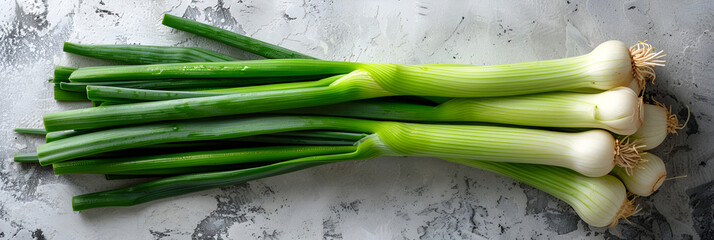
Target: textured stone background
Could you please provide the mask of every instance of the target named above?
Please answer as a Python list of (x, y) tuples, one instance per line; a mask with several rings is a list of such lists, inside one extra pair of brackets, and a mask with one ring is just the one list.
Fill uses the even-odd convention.
[[(713, 159), (714, 71), (713, 0), (670, 1), (412, 1), (191, 1), (2, 0), (0, 6), (0, 157), (0, 239), (184, 239), (188, 238), (229, 239), (312, 239), (441, 238), (564, 239), (581, 238), (666, 239), (713, 239), (712, 223), (714, 198)], [(40, 127), (43, 113), (88, 106), (54, 102), (47, 81), (55, 64), (81, 67), (108, 63), (61, 53), (61, 43), (67, 41), (91, 44), (144, 44), (205, 47), (241, 58), (256, 57), (185, 33), (173, 31), (160, 25), (161, 13), (171, 13), (218, 26), (326, 59), (356, 61), (379, 61), (414, 64), (425, 63), (494, 64), (565, 57), (585, 53), (604, 40), (616, 39), (631, 43), (644, 39), (667, 52), (667, 67), (658, 69), (657, 85), (648, 87), (648, 95), (671, 106), (682, 120), (689, 105), (692, 115), (688, 125), (653, 152), (665, 159), (670, 176), (688, 176), (667, 181), (655, 195), (637, 200), (643, 212), (615, 228), (592, 228), (583, 223), (568, 205), (532, 188), (494, 174), (432, 159), (412, 158), (383, 158), (360, 162), (335, 164), (239, 185), (182, 196), (127, 208), (112, 208), (72, 213), (69, 199), (74, 195), (130, 185), (133, 181), (106, 181), (100, 176), (55, 176), (50, 169), (10, 162), (12, 152), (32, 152), (43, 139), (11, 133), (13, 127)]]

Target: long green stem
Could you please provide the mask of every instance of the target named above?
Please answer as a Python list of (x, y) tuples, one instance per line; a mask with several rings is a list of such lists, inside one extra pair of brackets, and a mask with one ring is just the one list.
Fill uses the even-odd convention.
[(124, 175), (110, 174), (106, 174), (105, 176), (105, 180), (117, 180), (136, 179), (155, 178), (163, 178), (172, 176), (170, 175)]
[(163, 25), (179, 30), (188, 32), (220, 42), (236, 48), (250, 52), (267, 58), (286, 59), (315, 59), (315, 58), (298, 52), (242, 35), (191, 20), (175, 16), (168, 14), (164, 14), (162, 22)]
[(152, 122), (175, 119), (187, 119), (260, 112), (300, 107), (322, 105), (332, 103), (344, 102), (359, 99), (363, 93), (362, 89), (349, 86), (331, 86), (301, 89), (295, 89), (250, 93), (245, 93), (208, 97), (149, 102), (82, 109), (47, 114), (43, 116), (45, 129), (49, 131), (58, 131), (74, 129), (87, 129), (121, 125)]
[(19, 133), (26, 134), (41, 135), (45, 135), (47, 132), (43, 129), (25, 128), (16, 128), (12, 131)]
[(318, 155), (323, 155), (353, 152), (357, 149), (355, 146), (276, 146), (272, 147), (242, 148), (209, 151), (189, 152), (162, 155), (133, 157), (113, 159), (94, 159), (70, 161), (52, 164), (55, 174), (93, 173), (98, 174), (113, 174), (119, 172), (123, 172), (154, 169), (190, 167), (212, 165), (222, 165), (237, 164), (259, 162), (269, 162), (282, 161), (304, 157)]
[(207, 79), (169, 79), (147, 80), (112, 81), (92, 82), (64, 82), (60, 83), (60, 87), (76, 89), (75, 91), (84, 91), (83, 87), (90, 86), (110, 86), (130, 88), (149, 89), (175, 89), (208, 88), (221, 88), (242, 87), (269, 84), (279, 85), (279, 83), (284, 83), (310, 81), (321, 79), (330, 76), (322, 75), (307, 75), (305, 76), (283, 77), (264, 77), (242, 78), (229, 78)]
[(52, 82), (55, 83), (65, 82), (69, 82), (69, 78), (70, 76), (77, 68), (62, 66), (55, 66), (54, 75)]
[(60, 84), (55, 83), (53, 95), (54, 95), (54, 99), (58, 101), (88, 101), (87, 97), (86, 92), (81, 92), (69, 91), (61, 89)]
[(208, 90), (198, 91), (180, 91), (158, 90), (137, 89), (105, 86), (86, 86), (87, 97), (92, 100), (99, 101), (151, 101), (168, 100), (190, 98), (214, 96), (242, 93), (258, 92), (319, 87), (329, 86), (328, 85), (341, 77), (343, 75), (338, 75), (314, 81), (294, 82), (262, 85)]
[[(171, 122), (166, 122), (97, 131), (58, 140), (39, 146), (38, 153), (42, 166), (99, 153), (163, 143), (208, 140), (228, 139), (249, 136), (291, 131), (310, 130), (318, 130), (322, 129), (339, 131), (358, 132), (373, 132), (377, 123), (364, 120), (323, 117), (276, 116), (272, 117), (254, 117), (211, 119)], [(122, 105), (129, 106), (133, 104)], [(100, 109), (100, 107), (91, 109)]]
[(144, 79), (215, 78), (273, 77), (293, 77), (297, 76), (346, 74), (356, 69), (361, 64), (348, 62), (295, 59), (272, 59), (270, 60), (236, 61), (226, 62), (173, 63), (169, 64), (93, 67), (81, 68), (73, 72), (69, 80), (73, 82), (91, 82)]
[(348, 140), (330, 139), (307, 137), (296, 138), (287, 136), (281, 136), (261, 135), (259, 136), (251, 136), (243, 137), (235, 139), (235, 141), (241, 141), (259, 143), (283, 144), (292, 145), (313, 145), (336, 146), (351, 146), (356, 142)]
[(253, 162), (251, 163), (232, 164), (226, 165), (198, 166), (186, 167), (167, 168), (163, 168), (140, 170), (134, 170), (119, 172), (114, 172), (110, 175), (121, 175), (144, 176), (160, 176), (167, 177), (185, 174), (203, 173), (210, 172), (217, 172), (234, 170), (258, 167), (268, 165), (275, 162)]
[(73, 136), (75, 136), (86, 133), (87, 132), (81, 131), (56, 131), (54, 132), (49, 132), (45, 135), (45, 139), (46, 143), (52, 142), (58, 140), (66, 138)]
[(155, 90), (141, 89), (106, 86), (94, 86), (90, 85), (85, 87), (87, 94), (87, 98), (93, 101), (108, 101), (112, 102), (129, 101), (135, 102), (150, 101), (155, 101), (192, 98), (203, 97), (227, 95), (232, 93), (209, 92), (189, 91)]
[(210, 62), (233, 61), (237, 59), (204, 49), (193, 47), (179, 47), (157, 46), (133, 45), (84, 45), (65, 42), (62, 51), (79, 55), (101, 59), (112, 60), (132, 64), (146, 64), (169, 63), (192, 62)]
[(260, 167), (220, 172), (189, 174), (166, 178), (130, 187), (107, 191), (76, 196), (72, 200), (73, 210), (77, 211), (94, 208), (113, 206), (130, 206), (158, 199), (180, 195), (244, 182), (292, 172), (336, 161), (355, 160), (367, 158), (371, 156), (356, 152), (330, 155), (313, 156), (286, 161)]
[(14, 162), (18, 162), (35, 163), (39, 163), (39, 158), (37, 154), (38, 153), (17, 153), (15, 154), (14, 155)]
[(253, 86), (245, 86), (230, 88), (224, 88), (203, 90), (199, 90), (200, 92), (219, 93), (238, 93), (253, 92), (272, 91), (277, 90), (296, 89), (303, 88), (322, 87), (327, 86), (331, 84), (337, 80), (345, 76), (346, 75), (342, 74), (337, 75), (327, 76), (315, 76), (318, 77), (325, 77), (323, 78), (304, 79), (309, 81), (299, 81), (283, 83), (269, 84)]
[(297, 132), (291, 132), (277, 133), (273, 135), (300, 137), (308, 137), (319, 138), (332, 139), (345, 140), (356, 141), (364, 138), (370, 134), (362, 133), (341, 132), (331, 131), (301, 131)]

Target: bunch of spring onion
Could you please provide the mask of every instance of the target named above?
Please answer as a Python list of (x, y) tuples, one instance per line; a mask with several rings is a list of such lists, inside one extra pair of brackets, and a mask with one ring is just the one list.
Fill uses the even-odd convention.
[(486, 66), (436, 64), (416, 65), (324, 61), (287, 49), (186, 19), (165, 15), (163, 25), (197, 34), (271, 59), (239, 61), (224, 55), (198, 48), (127, 45), (85, 45), (65, 43), (65, 52), (135, 65), (77, 68), (57, 67), (53, 81), (56, 100), (90, 100), (95, 107), (47, 114), (43, 117), (45, 130), (17, 129), (18, 132), (44, 134), (48, 143), (38, 146), (37, 153), (15, 155), (18, 162), (36, 162), (43, 166), (52, 166), (56, 174), (105, 174), (109, 180), (131, 177), (156, 177), (160, 179), (130, 187), (76, 196), (72, 201), (75, 210), (112, 206), (128, 206), (177, 195), (263, 178), (334, 162), (369, 159), (380, 156), (429, 156), (502, 174), (542, 190), (570, 204), (584, 221), (594, 226), (613, 225), (636, 211), (625, 190), (641, 196), (651, 195), (661, 185), (666, 176), (663, 160), (642, 151), (654, 148), (679, 127), (675, 116), (659, 105), (643, 104), (640, 95), (647, 80), (654, 79), (653, 67), (663, 65), (662, 54), (643, 42), (629, 48), (620, 41), (607, 41), (588, 54), (565, 59)]

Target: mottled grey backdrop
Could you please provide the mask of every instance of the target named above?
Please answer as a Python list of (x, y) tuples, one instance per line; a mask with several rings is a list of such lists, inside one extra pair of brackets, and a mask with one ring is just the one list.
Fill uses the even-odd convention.
[[(0, 239), (185, 239), (189, 238), (228, 239), (313, 239), (442, 238), (563, 239), (583, 238), (664, 239), (713, 239), (712, 205), (714, 201), (712, 129), (714, 77), (714, 0), (668, 1), (318, 1), (303, 0), (269, 1), (207, 1), (1, 0), (0, 7), (0, 156)], [(11, 133), (13, 127), (40, 127), (43, 113), (88, 106), (84, 104), (55, 103), (47, 82), (54, 65), (81, 66), (100, 65), (108, 63), (61, 53), (61, 43), (67, 41), (89, 44), (144, 44), (204, 47), (246, 59), (256, 57), (185, 33), (173, 31), (160, 25), (161, 13), (171, 13), (215, 25), (325, 59), (356, 61), (379, 61), (414, 64), (427, 63), (493, 64), (558, 58), (585, 53), (604, 40), (616, 39), (631, 43), (645, 39), (668, 54), (666, 67), (657, 69), (656, 85), (648, 87), (648, 95), (670, 106), (680, 118), (687, 118), (686, 105), (692, 109), (689, 125), (653, 152), (665, 159), (670, 176), (688, 176), (666, 182), (654, 196), (637, 200), (642, 212), (615, 228), (591, 228), (579, 219), (568, 205), (532, 188), (494, 174), (432, 159), (416, 158), (381, 158), (367, 161), (335, 164), (259, 181), (172, 198), (129, 208), (111, 208), (72, 213), (69, 200), (74, 195), (129, 185), (131, 181), (108, 182), (98, 176), (55, 176), (49, 168), (12, 163), (10, 155), (16, 152), (32, 152), (43, 139)]]

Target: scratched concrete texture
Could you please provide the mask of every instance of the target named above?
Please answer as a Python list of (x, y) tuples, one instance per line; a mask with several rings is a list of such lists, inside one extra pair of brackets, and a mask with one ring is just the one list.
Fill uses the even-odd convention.
[[(713, 157), (714, 73), (714, 2), (709, 0), (668, 1), (324, 1), (301, 0), (275, 1), (242, 0), (232, 1), (207, 1), (2, 0), (0, 11), (0, 179), (0, 239), (412, 239), (713, 239), (714, 167)], [(55, 103), (48, 82), (54, 65), (85, 67), (112, 63), (61, 53), (61, 44), (66, 41), (88, 44), (136, 44), (204, 47), (239, 58), (254, 59), (259, 57), (186, 33), (174, 31), (159, 24), (162, 13), (169, 13), (201, 21), (325, 59), (369, 62), (494, 64), (559, 58), (584, 54), (603, 41), (617, 39), (631, 44), (644, 39), (668, 54), (666, 67), (658, 68), (656, 84), (648, 86), (646, 95), (671, 106), (680, 119), (687, 118), (687, 106), (692, 110), (688, 125), (653, 152), (665, 159), (669, 177), (687, 176), (668, 180), (656, 194), (636, 200), (642, 211), (613, 228), (593, 228), (584, 223), (567, 204), (533, 188), (495, 174), (433, 159), (392, 157), (328, 165), (276, 177), (175, 197), (137, 206), (73, 212), (69, 200), (75, 195), (135, 184), (137, 180), (105, 181), (103, 177), (90, 175), (54, 176), (51, 169), (12, 162), (11, 155), (17, 152), (32, 152), (44, 139), (12, 133), (12, 127), (41, 127), (41, 116), (46, 113), (89, 106), (84, 103)]]

